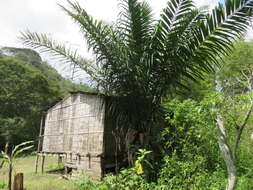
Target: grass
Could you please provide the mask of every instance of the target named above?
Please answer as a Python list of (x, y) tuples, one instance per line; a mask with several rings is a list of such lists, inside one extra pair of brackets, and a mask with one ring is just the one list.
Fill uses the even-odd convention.
[[(57, 157), (46, 157), (45, 161), (44, 174), (41, 173), (41, 164), (40, 162), (40, 167), (37, 174), (35, 174), (35, 164), (36, 156), (26, 156), (28, 157), (17, 158), (14, 164), (14, 173), (18, 173), (20, 172), (24, 173), (24, 187), (28, 190), (72, 190), (76, 189), (74, 187), (73, 182), (62, 179), (60, 174), (50, 173), (47, 172), (51, 170), (57, 169)], [(0, 171), (0, 184), (4, 184), (3, 183), (7, 184), (8, 180), (8, 171), (6, 162), (4, 166)]]

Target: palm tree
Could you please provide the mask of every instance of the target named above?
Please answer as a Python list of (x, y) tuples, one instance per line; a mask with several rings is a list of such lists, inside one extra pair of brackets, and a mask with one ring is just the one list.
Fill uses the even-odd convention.
[(220, 5), (212, 10), (211, 14), (202, 12), (196, 8), (191, 0), (171, 0), (167, 3), (167, 7), (162, 11), (159, 21), (154, 19), (150, 6), (145, 2), (138, 2), (138, 0), (120, 0), (121, 10), (116, 24), (111, 25), (94, 19), (77, 3), (68, 2), (71, 8), (68, 9), (60, 5), (65, 12), (80, 26), (81, 30), (87, 41), (89, 47), (96, 56), (96, 60), (94, 64), (79, 55), (76, 50), (72, 50), (53, 40), (44, 34), (40, 34), (28, 31), (22, 34), (21, 38), (25, 45), (45, 51), (50, 51), (56, 56), (60, 56), (71, 63), (86, 71), (100, 90), (109, 95), (126, 96), (148, 97), (154, 102), (160, 103), (162, 97), (165, 97), (171, 90), (171, 86), (183, 86), (183, 80), (194, 80), (202, 77), (203, 72), (209, 72), (214, 71), (215, 66), (219, 64), (222, 57), (230, 52), (233, 46), (233, 42), (246, 32), (250, 19), (253, 4), (253, 0), (227, 0), (225, 5)]
[[(25, 45), (45, 51), (50, 51), (52, 55), (57, 56), (74, 65), (84, 70), (90, 77), (99, 90), (108, 95), (123, 97), (128, 97), (124, 100), (135, 103), (134, 110), (141, 114), (146, 105), (148, 111), (158, 106), (163, 98), (171, 92), (173, 87), (184, 86), (184, 80), (195, 80), (202, 77), (204, 72), (212, 72), (220, 62), (223, 56), (229, 54), (233, 46), (233, 42), (245, 33), (250, 22), (251, 14), (253, 6), (253, 0), (227, 0), (224, 5), (221, 4), (212, 10), (211, 14), (198, 10), (195, 6), (192, 0), (172, 0), (168, 1), (167, 6), (162, 12), (159, 20), (155, 20), (150, 6), (145, 2), (140, 2), (137, 0), (120, 0), (121, 11), (116, 24), (106, 24), (105, 22), (96, 20), (89, 15), (79, 4), (68, 1), (70, 9), (60, 6), (80, 27), (89, 47), (93, 52), (96, 57), (95, 64), (79, 55), (77, 51), (53, 40), (44, 34), (40, 34), (28, 31), (22, 34), (21, 38)], [(150, 118), (150, 114), (145, 114), (145, 119)], [(129, 112), (136, 114), (130, 107)], [(145, 128), (148, 128), (144, 126), (139, 126), (140, 129)], [(141, 105), (141, 110), (137, 108)]]
[(224, 4), (219, 4), (211, 13), (202, 11), (196, 8), (192, 0), (169, 0), (162, 12), (159, 19), (155, 21), (150, 5), (144, 1), (140, 2), (137, 0), (120, 0), (120, 4), (121, 10), (116, 24), (108, 24), (102, 21), (96, 20), (91, 16), (76, 2), (68, 1), (70, 9), (62, 6), (61, 7), (80, 27), (82, 33), (87, 41), (89, 49), (93, 51), (95, 58), (95, 64), (79, 55), (77, 51), (72, 49), (50, 38), (44, 34), (40, 34), (28, 31), (23, 33), (21, 38), (25, 45), (45, 51), (47, 51), (84, 70), (90, 77), (99, 90), (107, 95), (114, 96), (113, 101), (109, 106), (114, 117), (117, 117), (117, 126), (124, 126), (128, 129), (133, 129), (140, 134), (146, 134), (146, 138), (150, 136), (151, 130), (155, 129), (156, 124), (159, 120), (160, 106), (162, 99), (179, 87), (184, 87), (184, 81), (189, 80), (196, 80), (203, 77), (203, 73), (214, 71), (216, 67), (220, 65), (222, 58), (230, 53), (233, 47), (233, 42), (245, 34), (250, 23), (251, 14), (253, 9), (253, 0), (226, 0)]

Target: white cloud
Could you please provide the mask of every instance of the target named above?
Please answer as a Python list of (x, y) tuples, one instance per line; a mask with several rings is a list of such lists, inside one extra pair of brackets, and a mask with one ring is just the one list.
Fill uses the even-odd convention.
[(195, 2), (198, 7), (207, 5), (211, 8), (213, 8), (216, 4), (217, 6), (218, 0), (195, 0)]

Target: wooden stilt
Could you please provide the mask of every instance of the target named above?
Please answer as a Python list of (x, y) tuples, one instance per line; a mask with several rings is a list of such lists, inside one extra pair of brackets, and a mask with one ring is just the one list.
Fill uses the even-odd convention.
[(38, 169), (39, 155), (41, 145), (42, 141), (41, 143), (42, 139), (41, 140), (42, 136), (42, 132), (43, 124), (44, 117), (43, 114), (41, 119), (40, 126), (40, 130), (38, 140), (37, 154), (35, 168), (35, 172), (36, 174)]
[(64, 174), (67, 175), (68, 174), (68, 170), (66, 166), (65, 166), (64, 170)]
[(59, 153), (58, 156), (58, 167), (62, 162), (62, 157)]
[(44, 173), (44, 168), (45, 156), (43, 154), (42, 158), (42, 162), (41, 169), (42, 173)]
[(91, 154), (89, 152), (87, 155), (89, 161), (88, 162), (88, 166), (90, 170), (91, 168)]
[(36, 163), (35, 173), (37, 173), (38, 167), (39, 158), (39, 154), (37, 152)]

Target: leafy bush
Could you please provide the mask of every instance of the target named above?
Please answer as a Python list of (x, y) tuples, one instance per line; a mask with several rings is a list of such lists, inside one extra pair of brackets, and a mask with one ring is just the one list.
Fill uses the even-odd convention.
[(197, 155), (193, 156), (192, 155), (192, 159), (184, 160), (179, 159), (175, 153), (172, 157), (168, 156), (164, 158), (165, 162), (162, 167), (163, 168), (159, 174), (158, 182), (158, 186), (163, 189), (170, 190), (189, 190), (216, 189), (220, 189), (224, 188), (225, 176), (222, 169), (220, 172), (211, 172), (205, 169), (205, 158)]
[(223, 162), (219, 156), (219, 150), (216, 137), (215, 122), (215, 115), (213, 112), (213, 96), (210, 97), (201, 102), (197, 102), (193, 100), (185, 100), (181, 102), (177, 99), (165, 103), (166, 117), (166, 125), (162, 132), (158, 137), (162, 146), (162, 150), (163, 158), (160, 164), (157, 182), (157, 188), (169, 190), (177, 190), (222, 189), (225, 185), (225, 176)]
[(82, 177), (78, 180), (74, 181), (74, 184), (78, 190), (91, 190), (95, 188), (95, 183), (91, 181), (91, 176), (87, 173), (82, 173)]
[(253, 185), (252, 180), (253, 180), (252, 176), (250, 179), (248, 176), (242, 176), (238, 178), (237, 186), (237, 190), (251, 190), (253, 189)]
[(216, 167), (222, 165), (222, 161), (219, 156), (219, 148), (217, 143), (216, 134), (216, 127), (215, 118), (213, 114), (212, 109), (213, 105), (212, 98), (211, 98), (199, 103), (193, 100), (186, 100), (182, 102), (178, 100), (173, 100), (165, 104), (166, 114), (166, 125), (161, 134), (159, 133), (160, 143), (163, 147), (163, 153), (165, 157), (175, 154), (183, 161), (192, 160), (195, 155), (201, 156), (203, 160), (206, 169), (211, 170), (216, 169)]
[(150, 151), (147, 151), (143, 149), (140, 149), (138, 153), (138, 157), (135, 163), (135, 167), (121, 170), (119, 174), (118, 175), (114, 175), (110, 174), (106, 175), (101, 182), (92, 182), (89, 175), (84, 175), (82, 179), (75, 182), (75, 184), (79, 190), (118, 190), (122, 189), (127, 190), (143, 190), (154, 189), (155, 187), (155, 183), (148, 183), (147, 178), (147, 174), (148, 170), (147, 170), (146, 166), (151, 167), (150, 164), (147, 159), (147, 155), (151, 153)]
[(5, 189), (6, 188), (6, 184), (2, 183), (0, 183), (0, 189)]
[[(205, 189), (210, 190), (217, 190), (224, 189), (226, 185), (226, 170), (222, 159), (220, 155), (219, 149), (216, 137), (216, 126), (214, 104), (213, 102), (217, 102), (215, 98), (220, 98), (215, 94), (198, 103), (192, 100), (185, 100), (181, 102), (178, 100), (173, 100), (166, 103), (164, 107), (166, 112), (165, 126), (161, 133), (157, 134), (156, 139), (156, 143), (160, 146), (160, 150), (152, 150), (152, 152), (140, 150), (134, 168), (121, 170), (118, 175), (109, 174), (100, 182), (82, 181), (79, 186), (81, 190), (138, 190), (201, 190)], [(250, 141), (248, 137), (241, 145), (239, 157), (238, 183), (237, 190), (253, 190), (252, 177), (251, 157), (252, 153), (248, 149)], [(156, 178), (152, 181), (148, 178), (151, 170), (156, 172)], [(160, 154), (160, 159), (150, 160), (156, 158), (153, 154)], [(150, 162), (155, 165), (151, 166)]]

